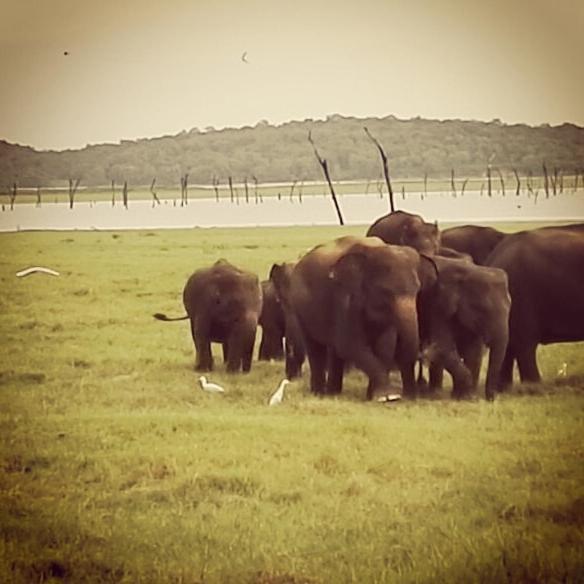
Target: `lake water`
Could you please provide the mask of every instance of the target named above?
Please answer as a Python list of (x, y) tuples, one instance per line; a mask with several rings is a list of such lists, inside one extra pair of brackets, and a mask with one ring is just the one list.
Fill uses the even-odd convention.
[[(111, 202), (79, 203), (70, 210), (67, 203), (45, 203), (40, 207), (30, 204), (17, 204), (11, 211), (6, 204), (0, 214), (0, 231), (37, 230), (105, 230), (216, 227), (328, 225), (339, 224), (331, 198), (327, 195), (304, 197), (302, 204), (296, 199), (265, 197), (263, 203), (248, 202), (231, 203), (229, 199), (194, 199), (183, 207), (168, 200), (153, 208), (151, 201), (130, 201), (128, 210), (117, 204), (113, 208)], [(513, 194), (489, 196), (471, 191), (455, 198), (449, 193), (433, 193), (422, 198), (421, 194), (408, 194), (405, 199), (398, 193), (395, 200), (397, 208), (422, 215), (427, 221), (480, 223), (496, 221), (584, 221), (584, 189), (546, 198), (540, 193), (537, 198)], [(388, 200), (375, 194), (347, 194), (339, 197), (339, 202), (346, 224), (369, 224), (378, 217), (388, 212)]]

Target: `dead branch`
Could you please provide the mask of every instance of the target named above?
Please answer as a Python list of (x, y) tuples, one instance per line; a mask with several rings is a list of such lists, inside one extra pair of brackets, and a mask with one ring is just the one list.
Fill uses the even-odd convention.
[(549, 198), (549, 179), (547, 167), (544, 160), (543, 160), (542, 167), (544, 175), (544, 189), (546, 194), (546, 198)]
[(383, 166), (383, 170), (388, 191), (390, 206), (390, 211), (395, 212), (394, 197), (390, 179), (388, 168), (388, 159), (386, 154), (383, 148), (379, 142), (372, 135), (369, 131), (367, 127), (364, 127), (364, 130), (368, 137), (371, 139), (378, 149), (382, 160)]
[(157, 194), (154, 189), (156, 181), (156, 177), (154, 177), (150, 187), (150, 191), (152, 195), (153, 199), (152, 207), (153, 206), (154, 208), (155, 204), (161, 205), (159, 198), (158, 200)]
[(518, 196), (520, 195), (520, 191), (521, 183), (520, 178), (516, 169), (517, 168), (513, 168), (513, 173), (514, 173), (517, 184), (516, 187), (516, 196)]
[(333, 201), (340, 225), (343, 226), (344, 222), (340, 207), (339, 206), (336, 194), (333, 187), (328, 168), (328, 164), (326, 160), (321, 157), (318, 152), (311, 135), (311, 131), (309, 131), (308, 136), (308, 140), (311, 144), (313, 148), (316, 157), (323, 171), (329, 187)]
[(228, 182), (230, 191), (231, 203), (235, 202), (234, 201), (234, 192), (232, 178), (231, 176), (228, 176)]
[(503, 196), (506, 196), (505, 185), (505, 184), (501, 171), (497, 167), (496, 171), (498, 175), (500, 182)]
[(124, 183), (122, 193), (123, 205), (127, 210), (128, 208), (128, 189), (127, 180), (124, 180)]
[(74, 181), (73, 179), (69, 178), (69, 187), (68, 191), (69, 199), (69, 208), (72, 209), (74, 204), (74, 198), (78, 187), (80, 182), (80, 178), (78, 178)]
[(455, 177), (455, 172), (453, 168), (451, 168), (451, 191), (453, 196), (456, 197), (457, 192), (456, 194)]
[(465, 189), (467, 184), (469, 180), (467, 177), (463, 182), (461, 188), (461, 197), (464, 196)]

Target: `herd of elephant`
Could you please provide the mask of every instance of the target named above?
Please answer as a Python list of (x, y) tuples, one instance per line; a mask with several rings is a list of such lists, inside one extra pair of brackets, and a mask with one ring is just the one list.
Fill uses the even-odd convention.
[[(340, 394), (345, 371), (348, 366), (359, 368), (368, 377), (367, 398), (390, 392), (389, 371), (400, 369), (404, 397), (414, 398), (421, 391), (434, 391), (441, 387), (444, 368), (452, 376), (452, 397), (465, 398), (477, 389), (484, 347), (489, 353), (484, 395), (489, 400), (512, 384), (515, 360), (522, 382), (538, 382), (541, 378), (536, 359), (537, 344), (584, 341), (584, 223), (542, 228), (506, 234), (490, 227), (469, 225), (443, 230), (419, 216), (398, 210), (380, 218), (371, 225), (364, 236), (346, 236), (313, 248), (296, 261), (272, 265), (268, 280), (260, 282), (256, 274), (239, 269), (223, 259), (194, 273), (185, 284), (183, 299), (187, 315), (177, 319), (155, 314), (161, 320), (189, 319), (196, 352), (196, 371), (213, 370), (212, 342), (222, 343), (227, 372), (250, 371), (258, 324), (262, 329), (259, 360), (284, 359), (286, 378), (300, 377), (303, 364), (308, 357), (311, 391), (316, 394)], [(429, 381), (425, 381), (422, 363), (429, 366)]]

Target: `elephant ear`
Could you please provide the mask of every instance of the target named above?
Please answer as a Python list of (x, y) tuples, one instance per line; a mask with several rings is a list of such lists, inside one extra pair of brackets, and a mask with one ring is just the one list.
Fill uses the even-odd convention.
[(277, 298), (281, 301), (285, 300), (287, 297), (290, 285), (290, 268), (284, 264), (276, 264), (278, 263), (272, 265), (269, 275), (269, 279), (273, 282)]
[(351, 252), (342, 256), (333, 266), (329, 274), (329, 276), (341, 290), (355, 298), (360, 298), (365, 269), (365, 263), (366, 259), (363, 253), (357, 252)]
[(438, 266), (434, 258), (424, 253), (420, 253), (420, 262), (418, 271), (418, 275), (421, 285), (421, 290), (425, 290), (430, 288), (436, 284), (440, 277), (440, 274)]

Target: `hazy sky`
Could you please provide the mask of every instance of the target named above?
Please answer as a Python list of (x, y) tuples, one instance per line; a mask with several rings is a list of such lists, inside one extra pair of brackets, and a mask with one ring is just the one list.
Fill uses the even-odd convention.
[[(263, 119), (277, 124), (292, 119), (321, 118), (331, 113), (358, 116), (382, 116), (478, 119), (534, 124), (572, 122), (584, 126), (584, 0), (167, 0), (0, 0), (0, 138), (44, 149), (78, 148), (90, 143), (172, 134), (184, 129), (252, 125)], [(245, 50), (249, 63), (240, 59)]]

